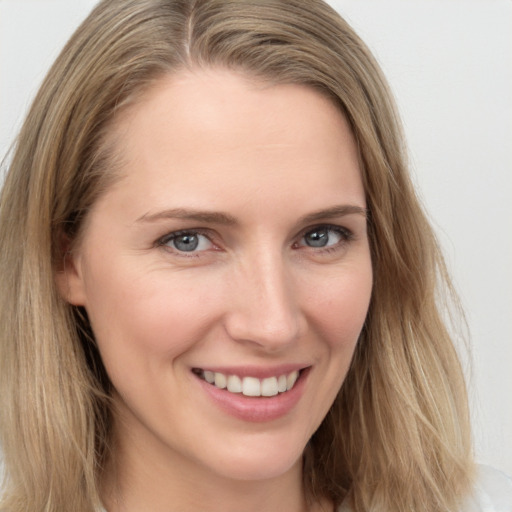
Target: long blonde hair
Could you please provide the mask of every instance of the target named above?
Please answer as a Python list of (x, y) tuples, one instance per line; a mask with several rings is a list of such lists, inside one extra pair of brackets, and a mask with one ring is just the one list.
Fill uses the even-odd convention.
[(320, 0), (104, 0), (96, 7), (72, 37), (46, 77), (17, 140), (0, 203), (0, 326), (0, 431), (6, 475), (1, 509), (11, 512), (58, 511), (90, 512), (99, 505), (99, 480), (110, 449), (110, 384), (99, 357), (85, 311), (69, 306), (57, 293), (54, 277), (62, 261), (63, 236), (76, 239), (92, 204), (116, 176), (114, 151), (106, 142), (110, 123), (126, 104), (135, 101), (157, 78), (187, 67), (220, 67), (237, 70), (268, 83), (303, 83), (329, 96), (349, 121), (359, 148), (369, 212), (369, 228), (374, 274), (374, 289), (367, 318), (350, 370), (334, 405), (304, 451), (304, 485), (310, 501), (326, 496), (338, 505), (345, 497), (355, 511), (450, 511), (469, 490), (473, 473), (466, 394), (460, 365), (440, 312), (439, 293), (451, 288), (437, 244), (409, 179), (400, 125), (386, 81), (368, 49), (342, 18)]

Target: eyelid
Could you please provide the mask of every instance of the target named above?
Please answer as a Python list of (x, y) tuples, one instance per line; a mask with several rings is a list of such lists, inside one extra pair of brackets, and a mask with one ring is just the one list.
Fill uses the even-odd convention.
[(218, 249), (218, 245), (215, 241), (216, 236), (213, 236), (212, 230), (203, 228), (188, 228), (184, 229), (169, 232), (157, 239), (154, 244), (156, 247), (160, 247), (179, 255), (187, 257), (197, 256), (207, 250), (197, 251), (192, 251), (189, 253), (175, 249), (167, 245), (170, 242), (174, 239), (186, 234), (199, 235), (206, 237), (213, 246), (214, 251)]
[[(345, 226), (337, 224), (325, 223), (320, 223), (303, 229), (295, 238), (294, 248), (303, 248), (318, 252), (330, 252), (343, 246), (347, 243), (355, 239), (355, 235), (353, 231)], [(342, 236), (343, 240), (336, 244), (331, 246), (321, 247), (316, 248), (311, 246), (299, 244), (298, 241), (305, 237), (309, 233), (320, 229), (327, 229), (338, 233)]]
[(157, 239), (156, 243), (160, 245), (160, 244), (164, 244), (177, 237), (187, 234), (196, 234), (205, 236), (210, 239), (210, 236), (208, 236), (207, 230), (200, 228), (187, 228), (185, 229), (181, 229), (169, 232)]
[(352, 229), (342, 225), (329, 223), (320, 223), (313, 225), (309, 226), (301, 230), (295, 238), (300, 238), (313, 231), (320, 229), (324, 229), (326, 228), (333, 231), (340, 232), (348, 237), (354, 237), (355, 235)]
[[(354, 231), (343, 225), (328, 223), (318, 223), (302, 229), (293, 239), (292, 248), (297, 249), (307, 249), (317, 252), (326, 252), (334, 251), (349, 242), (355, 239)], [(169, 232), (155, 240), (154, 246), (163, 248), (168, 251), (186, 257), (197, 257), (208, 250), (186, 252), (177, 250), (167, 245), (173, 239), (186, 234), (193, 234), (205, 236), (213, 246), (213, 250), (221, 250), (217, 241), (219, 237), (215, 232), (207, 228), (186, 228)], [(306, 234), (319, 229), (327, 229), (339, 233), (343, 239), (335, 245), (317, 248), (303, 244), (298, 243)]]

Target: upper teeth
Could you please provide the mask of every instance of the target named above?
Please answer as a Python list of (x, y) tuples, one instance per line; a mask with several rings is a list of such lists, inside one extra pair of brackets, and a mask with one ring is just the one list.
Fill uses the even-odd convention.
[(270, 397), (290, 390), (294, 385), (297, 380), (299, 375), (299, 371), (294, 371), (288, 374), (261, 379), (253, 377), (245, 377), (241, 378), (236, 375), (227, 375), (219, 372), (215, 372), (204, 370), (199, 375), (203, 377), (207, 382), (214, 385), (220, 389), (227, 389), (227, 391), (234, 393), (241, 393), (246, 396), (255, 397), (263, 396)]

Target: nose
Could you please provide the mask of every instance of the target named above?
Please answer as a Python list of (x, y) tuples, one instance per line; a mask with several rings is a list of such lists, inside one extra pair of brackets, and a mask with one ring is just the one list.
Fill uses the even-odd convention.
[(280, 254), (273, 254), (269, 252), (261, 251), (258, 257), (253, 258), (244, 265), (240, 265), (230, 277), (229, 293), (231, 297), (230, 307), (225, 317), (225, 328), (231, 338), (239, 342), (251, 344), (266, 352), (277, 352), (284, 349), (297, 341), (306, 330), (306, 321), (300, 306), (296, 291), (296, 283), (294, 278), (293, 271)]

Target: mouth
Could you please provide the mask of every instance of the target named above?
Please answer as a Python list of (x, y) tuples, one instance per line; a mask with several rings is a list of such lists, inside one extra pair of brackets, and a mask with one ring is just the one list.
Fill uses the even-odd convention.
[(241, 376), (234, 374), (229, 374), (196, 368), (192, 370), (195, 375), (209, 384), (217, 388), (233, 394), (243, 395), (247, 397), (271, 397), (286, 393), (293, 389), (302, 374), (307, 369), (295, 370), (290, 372), (268, 377), (262, 379), (251, 376)]

